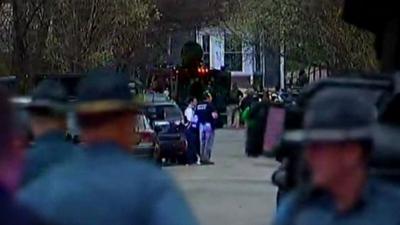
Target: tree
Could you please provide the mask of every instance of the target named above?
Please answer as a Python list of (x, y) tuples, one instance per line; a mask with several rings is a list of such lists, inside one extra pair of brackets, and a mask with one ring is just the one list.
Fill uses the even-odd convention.
[(95, 0), (91, 1), (79, 0), (60, 0), (54, 6), (52, 19), (51, 34), (48, 41), (48, 57), (49, 61), (54, 63), (55, 68), (62, 71), (79, 72), (98, 66), (114, 59), (119, 62), (129, 59), (135, 55), (135, 50), (144, 45), (145, 36), (150, 23), (158, 18), (157, 10), (151, 0)]
[(10, 22), (10, 24), (6, 24), (6, 29), (10, 29), (11, 39), (4, 45), (7, 45), (11, 51), (12, 65), (12, 69), (13, 73), (21, 75), (30, 74), (35, 64), (32, 61), (36, 52), (36, 57), (40, 58), (40, 52), (43, 48), (43, 45), (46, 35), (42, 35), (43, 27), (44, 23), (43, 22), (46, 18), (45, 14), (47, 11), (45, 6), (48, 1), (46, 0), (34, 0), (30, 1), (16, 0), (11, 0), (6, 3), (11, 13), (4, 18)]
[(315, 64), (319, 65), (323, 64), (335, 69), (372, 69), (376, 67), (373, 50), (373, 38), (371, 34), (359, 30), (343, 22), (341, 18), (341, 1), (322, 0), (316, 5), (316, 1), (288, 0), (247, 0), (245, 1), (237, 0), (237, 7), (230, 10), (230, 17), (225, 24), (233, 33), (249, 41), (253, 44), (261, 44), (273, 48), (278, 51), (279, 47), (284, 46), (285, 50), (285, 56), (294, 70), (310, 66)]
[(221, 5), (226, 1), (208, 0), (199, 2), (192, 0), (45, 0), (0, 0), (1, 11), (0, 20), (0, 57), (7, 56), (10, 60), (13, 73), (22, 75), (40, 73), (81, 72), (112, 62), (123, 68), (129, 67), (134, 70), (139, 67), (144, 67), (149, 64), (159, 63), (166, 53), (166, 46), (171, 33), (180, 30), (192, 30), (201, 25), (217, 21), (222, 14)]
[(157, 7), (160, 11), (162, 17), (159, 22), (165, 27), (170, 30), (191, 29), (204, 25), (215, 24), (223, 18), (224, 19), (227, 0), (205, 0), (201, 1), (193, 0), (156, 0)]
[(10, 20), (12, 11), (9, 6), (3, 5), (4, 1), (0, 1), (0, 76), (2, 76), (10, 74), (11, 70), (11, 60), (8, 54), (7, 53), (11, 52), (11, 47), (10, 43), (12, 39), (11, 25), (12, 23), (11, 18)]

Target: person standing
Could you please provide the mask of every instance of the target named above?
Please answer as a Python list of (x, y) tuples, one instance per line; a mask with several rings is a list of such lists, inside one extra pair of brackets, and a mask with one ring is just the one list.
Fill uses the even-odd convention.
[(192, 120), (195, 114), (196, 107), (198, 102), (196, 98), (194, 97), (190, 97), (189, 99), (189, 103), (187, 107), (184, 112), (185, 118), (187, 122), (193, 121)]
[(63, 86), (58, 82), (50, 80), (45, 80), (40, 83), (34, 91), (32, 96), (32, 100), (26, 108), (29, 114), (30, 124), (34, 139), (34, 145), (28, 150), (25, 169), (23, 179), (23, 186), (31, 182), (47, 172), (53, 166), (66, 161), (78, 155), (77, 147), (71, 143), (66, 141), (66, 127), (67, 125), (66, 116), (68, 112), (68, 101), (66, 92)]
[(164, 95), (169, 98), (170, 96), (170, 92), (168, 87), (167, 86), (163, 92)]
[(232, 85), (232, 89), (230, 93), (229, 100), (229, 104), (227, 107), (227, 115), (228, 119), (227, 124), (228, 127), (232, 127), (239, 128), (239, 103), (242, 97), (243, 97), (243, 93), (239, 90), (237, 83), (235, 83)]
[(200, 163), (199, 139), (198, 122), (198, 118), (195, 114), (196, 107), (198, 102), (196, 98), (192, 97), (189, 100), (189, 104), (184, 113), (186, 121), (186, 135), (188, 143), (187, 156), (187, 161), (189, 165), (195, 164), (196, 163)]
[(135, 143), (133, 130), (136, 120), (137, 107), (133, 102), (133, 97), (128, 86), (129, 78), (119, 74), (107, 74), (90, 74), (82, 80), (78, 89), (78, 101), (76, 105), (76, 111), (83, 141), (83, 156), (55, 168), (48, 174), (38, 179), (19, 193), (19, 200), (26, 205), (36, 210), (38, 214), (53, 224), (66, 225), (125, 225), (130, 224), (153, 225), (194, 225), (198, 224), (182, 194), (169, 175), (152, 164), (135, 158), (131, 153)]
[(368, 163), (373, 145), (371, 124), (376, 120), (376, 109), (372, 103), (350, 91), (325, 90), (315, 96), (311, 101), (306, 109), (304, 122), (305, 130), (288, 132), (283, 138), (294, 141), (301, 141), (305, 143), (305, 149), (304, 158), (311, 173), (310, 182), (310, 187), (299, 188), (285, 198), (278, 209), (275, 224), (282, 225), (337, 224), (370, 225), (383, 223), (388, 224), (400, 224), (400, 218), (397, 211), (400, 206), (400, 194), (397, 188), (382, 181), (369, 178), (368, 173)]
[(218, 118), (218, 114), (216, 109), (212, 103), (212, 95), (208, 92), (204, 92), (204, 101), (197, 105), (196, 112), (197, 117), (198, 115), (199, 132), (200, 146), (200, 150), (201, 164), (215, 164), (211, 161), (211, 155), (214, 142), (215, 131), (216, 125), (216, 121)]
[(243, 113), (244, 115), (246, 111), (250, 110), (250, 109), (255, 103), (259, 102), (259, 99), (256, 93), (252, 89), (248, 89), (246, 92), (246, 94), (242, 100), (240, 101), (240, 105), (239, 107), (241, 112), (241, 116), (243, 119)]

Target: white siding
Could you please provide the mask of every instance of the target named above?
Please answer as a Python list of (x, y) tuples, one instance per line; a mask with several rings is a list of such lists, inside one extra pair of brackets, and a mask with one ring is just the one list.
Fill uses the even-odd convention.
[(220, 68), (224, 66), (224, 37), (222, 33), (218, 33), (214, 35), (211, 35), (210, 38), (210, 68), (213, 69), (222, 69)]
[(249, 76), (253, 75), (254, 71), (255, 64), (254, 57), (254, 47), (251, 46), (245, 43), (243, 43), (244, 48), (243, 49), (243, 71), (245, 74), (249, 74)]
[[(202, 36), (206, 34), (210, 35), (210, 68), (215, 69), (221, 69), (221, 67), (225, 66), (224, 61), (225, 55), (224, 57), (225, 50), (224, 43), (225, 35), (224, 37), (225, 32), (223, 29), (217, 28), (204, 28), (197, 32), (196, 39), (197, 43), (203, 46), (202, 40)], [(242, 71), (232, 71), (232, 76), (246, 76), (250, 77), (254, 75), (255, 68), (254, 47), (246, 44), (247, 43), (243, 42), (242, 58), (243, 62)]]

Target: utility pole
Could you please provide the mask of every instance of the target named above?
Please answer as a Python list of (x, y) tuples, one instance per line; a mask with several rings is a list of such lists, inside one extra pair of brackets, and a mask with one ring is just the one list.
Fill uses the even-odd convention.
[(263, 89), (267, 89), (265, 88), (269, 85), (267, 85), (266, 70), (266, 61), (264, 41), (264, 34), (263, 32), (260, 36), (259, 45), (259, 59), (258, 59), (260, 63), (260, 67), (261, 71), (260, 71), (262, 75), (262, 83)]
[(285, 53), (284, 48), (284, 44), (282, 43), (280, 47), (280, 89), (285, 89), (285, 56), (284, 58)]

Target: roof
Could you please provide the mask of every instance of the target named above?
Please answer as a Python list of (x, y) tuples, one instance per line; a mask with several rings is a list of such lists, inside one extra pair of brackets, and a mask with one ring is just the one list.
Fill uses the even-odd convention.
[(176, 105), (176, 103), (167, 96), (163, 94), (159, 93), (146, 93), (138, 97), (143, 103), (143, 104), (147, 105), (151, 104), (152, 105)]
[(178, 106), (175, 102), (169, 101), (171, 102), (146, 102), (142, 105), (147, 106), (175, 106), (179, 107)]

